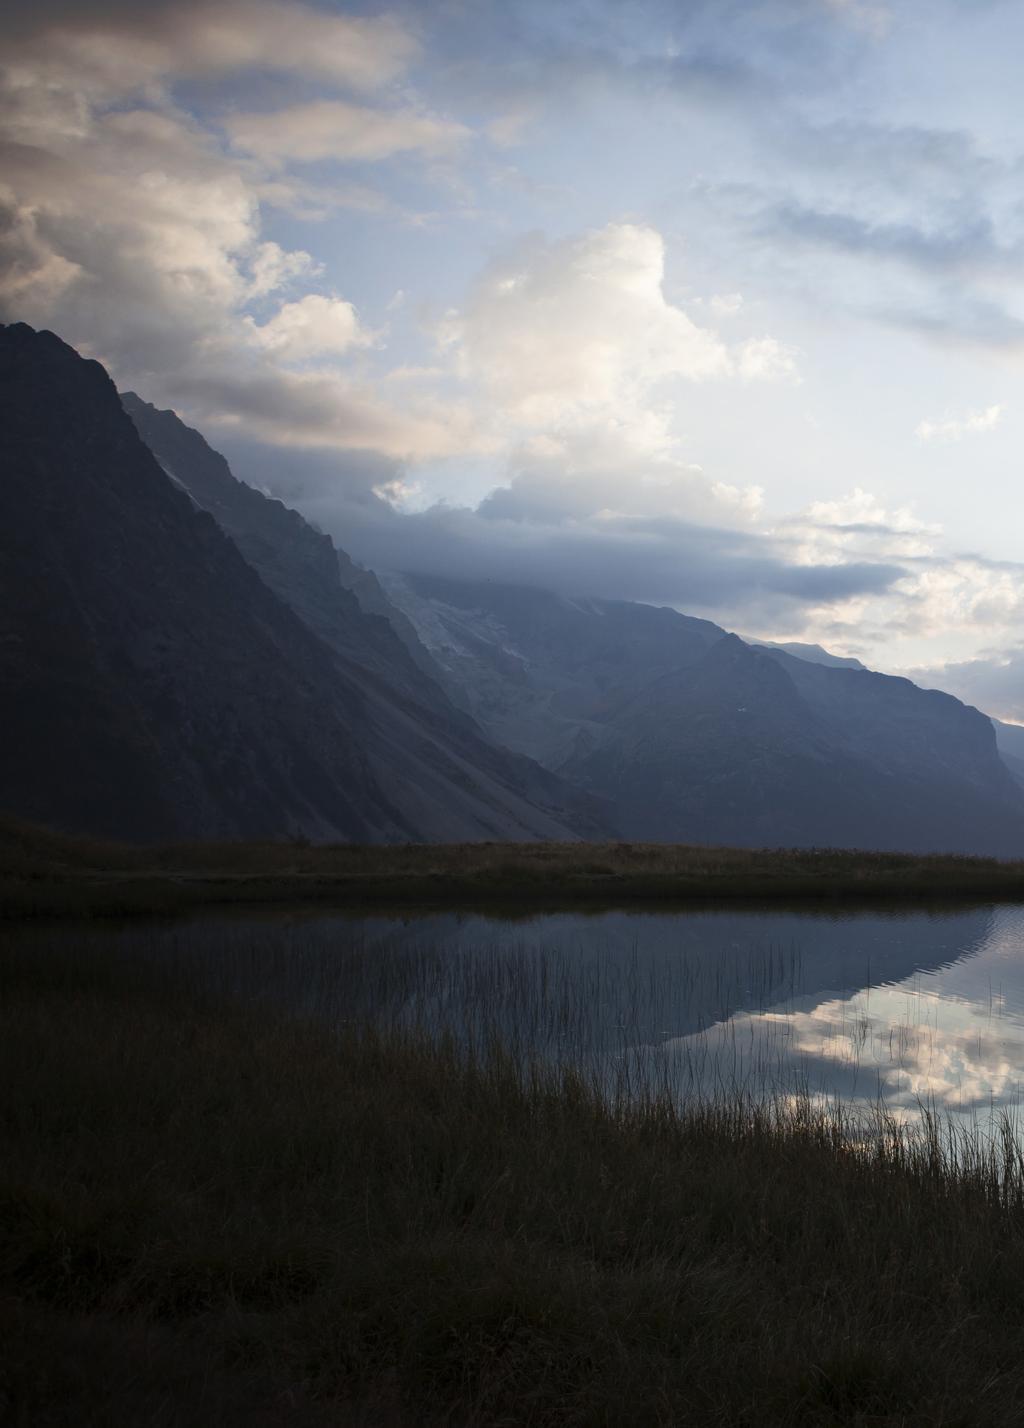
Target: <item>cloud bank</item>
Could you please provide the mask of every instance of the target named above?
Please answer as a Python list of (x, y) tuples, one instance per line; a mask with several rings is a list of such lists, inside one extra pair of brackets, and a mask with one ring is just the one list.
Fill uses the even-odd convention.
[[(937, 523), (922, 520), (873, 466), (826, 451), (814, 497), (781, 502), (766, 473), (806, 464), (801, 427), (774, 427), (772, 401), (792, 412), (806, 389), (809, 432), (817, 364), (801, 341), (852, 317), (875, 336), (891, 328), (1010, 354), (1021, 345), (1019, 158), (944, 107), (940, 123), (849, 101), (925, 12), (850, 0), (580, 6), (397, 7), (386, 15), (264, 0), (43, 1), (10, 17), (0, 80), (0, 315), (51, 328), (110, 367), (119, 383), (180, 412), (237, 456), (242, 473), (301, 504), (365, 561), (679, 604), (761, 635), (822, 640), (849, 654), (944, 640), (954, 654), (1012, 646), (1022, 612), (1020, 569), (949, 545)], [(993, 432), (1009, 408), (996, 384), (979, 392), (928, 391), (900, 416), (900, 433), (938, 467), (960, 440)], [(759, 430), (733, 465), (696, 459), (693, 434), (706, 407), (725, 431)], [(939, 19), (955, 29), (959, 12), (943, 2)], [(876, 410), (852, 413), (854, 427), (873, 425)], [(999, 447), (1010, 423), (971, 453)]]

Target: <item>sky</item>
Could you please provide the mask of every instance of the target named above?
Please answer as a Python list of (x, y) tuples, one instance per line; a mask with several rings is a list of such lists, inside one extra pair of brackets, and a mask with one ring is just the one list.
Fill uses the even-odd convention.
[(1007, 0), (458, 0), (386, 6), (251, 0), (17, 0), (6, 8), (0, 65), (0, 319), (47, 327), (106, 365), (120, 387), (178, 412), (230, 458), (238, 475), (296, 505), (366, 565), (544, 585), (560, 591), (669, 604), (759, 639), (807, 640), (955, 693), (996, 714), (1024, 723), (1024, 406), (1017, 394), (1024, 359), (1024, 162), (1018, 68), (1024, 44), (1024, 8)]

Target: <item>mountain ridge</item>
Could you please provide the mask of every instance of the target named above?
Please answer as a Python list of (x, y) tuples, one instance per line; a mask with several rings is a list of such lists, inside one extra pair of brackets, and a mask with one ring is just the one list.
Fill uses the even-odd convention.
[[(314, 528), (298, 511), (237, 479), (224, 457), (172, 411), (161, 411), (129, 392), (121, 400), (144, 440), (174, 479), (211, 512), (267, 585), (335, 652), (349, 678), (373, 710), (378, 727), (389, 743), (387, 759), (378, 761), (382, 781), (408, 769), (410, 753), (418, 753), (420, 765), (443, 774), (464, 800), (475, 782), (479, 796), (499, 813), (502, 800), (511, 800), (510, 818), (482, 813), (481, 833), (510, 836), (535, 829), (548, 835), (609, 832), (606, 818), (596, 799), (583, 794), (531, 760), (488, 740), (472, 718), (448, 698), (435, 664), (400, 611), (391, 604), (372, 572), (362, 570), (324, 533)], [(427, 830), (439, 819), (421, 799), (417, 822)], [(437, 798), (450, 803), (454, 794), (436, 785)], [(406, 788), (423, 779), (404, 775)], [(358, 576), (358, 592), (347, 582)]]
[[(0, 484), (0, 569), (9, 598), (0, 621), (0, 711), (7, 736), (0, 746), (0, 797), (7, 811), (64, 829), (126, 837), (288, 837), (369, 841), (578, 837), (557, 815), (530, 802), (530, 765), (466, 743), (461, 732), (445, 743), (423, 709), (323, 640), (247, 561), (217, 520), (166, 474), (139, 435), (102, 366), (83, 358), (54, 335), (17, 324), (0, 328), (0, 414), (10, 458)], [(330, 542), (309, 543), (307, 523), (279, 508), (276, 518), (298, 531), (302, 550), (319, 550), (323, 566)], [(537, 784), (560, 797), (563, 785), (538, 769)], [(339, 585), (338, 604), (354, 616), (359, 603)], [(394, 639), (384, 621), (374, 616), (377, 644)], [(590, 809), (596, 805), (568, 789), (567, 802)]]
[(81, 831), (136, 837), (306, 836), (347, 841), (569, 840), (618, 832), (638, 841), (849, 847), (1012, 854), (1024, 852), (1024, 796), (1007, 733), (977, 711), (953, 698), (810, 647), (750, 643), (712, 623), (671, 609), (483, 581), (366, 572), (298, 512), (241, 481), (199, 433), (130, 392), (119, 398), (107, 374), (51, 334), (14, 324), (0, 330), (0, 412), (12, 458), (1, 483), (0, 567), (10, 598), (0, 619), (0, 709), (9, 737), (0, 749), (0, 796), (11, 813)]
[[(898, 848), (914, 851), (982, 852), (1008, 856), (1024, 852), (1024, 806), (1019, 785), (1000, 756), (988, 717), (950, 696), (834, 658), (811, 660), (778, 647), (750, 645), (718, 626), (663, 608), (617, 602), (571, 601), (550, 592), (524, 591), (521, 611), (512, 588), (411, 574), (383, 581), (453, 680), (463, 680), (472, 712), (498, 737), (511, 725), (523, 750), (583, 787), (610, 800), (627, 837), (734, 844)], [(579, 660), (596, 652), (599, 677), (575, 678)], [(610, 621), (629, 642), (625, 649), (605, 637)]]

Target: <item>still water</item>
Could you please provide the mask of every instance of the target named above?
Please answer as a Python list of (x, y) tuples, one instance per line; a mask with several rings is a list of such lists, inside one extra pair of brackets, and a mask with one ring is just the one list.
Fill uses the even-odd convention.
[(779, 911), (631, 912), (546, 915), (520, 921), (449, 913), (406, 918), (319, 916), (194, 921), (190, 924), (90, 934), (114, 955), (145, 956), (242, 997), (265, 998), (337, 1023), (375, 1020), (386, 1025), (419, 1026), (482, 1046), (496, 1036), (522, 1054), (575, 1065), (613, 1085), (669, 1084), (682, 1094), (743, 1090), (752, 1095), (793, 1093), (884, 1106), (896, 1116), (917, 1117), (922, 1106), (985, 1124), (1000, 1110), (1018, 1114), (1024, 1087), (1024, 907), (1005, 906), (947, 913), (808, 914)]

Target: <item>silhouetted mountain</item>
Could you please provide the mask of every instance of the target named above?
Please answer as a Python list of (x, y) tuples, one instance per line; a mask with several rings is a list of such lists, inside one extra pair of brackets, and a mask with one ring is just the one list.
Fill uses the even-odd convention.
[(745, 641), (753, 647), (774, 650), (780, 650), (808, 662), (827, 666), (862, 670), (866, 668), (861, 661), (855, 658), (836, 656), (817, 644), (797, 642), (778, 642), (748, 639)]
[(413, 576), (378, 582), (294, 511), (241, 483), (199, 434), (129, 393), (123, 409), (105, 372), (48, 334), (19, 325), (0, 329), (0, 416), (9, 456), (0, 481), (0, 720), (0, 806), (20, 816), (75, 830), (136, 837), (305, 835), (357, 840), (563, 837), (606, 830), (600, 811), (609, 799), (613, 825), (631, 837), (744, 844), (806, 844), (1024, 853), (1024, 794), (997, 752), (996, 731), (1012, 765), (1016, 735), (948, 696), (835, 659), (815, 647), (750, 646), (711, 623), (645, 605), (557, 596), (541, 590)]
[[(75, 830), (133, 837), (305, 835), (356, 840), (571, 836), (555, 811), (536, 808), (529, 799), (531, 783), (561, 796), (562, 786), (551, 775), (461, 732), (448, 739), (435, 727), (447, 702), (435, 686), (424, 705), (400, 686), (405, 673), (426, 684), (382, 618), (366, 633), (357, 600), (331, 581), (333, 547), (298, 517), (254, 492), (219, 490), (224, 506), (249, 504), (251, 542), (265, 542), (261, 575), (252, 568), (213, 516), (168, 477), (140, 438), (101, 365), (84, 360), (53, 335), (20, 324), (0, 329), (0, 420), (8, 456), (0, 479), (0, 728), (0, 806), (21, 816)], [(367, 641), (402, 652), (405, 672), (387, 685), (367, 653)], [(273, 585), (289, 586), (294, 608), (280, 598)]]
[(469, 706), (488, 730), (613, 803), (620, 828), (632, 838), (758, 845), (813, 845), (1024, 854), (1024, 797), (999, 756), (988, 718), (948, 695), (863, 669), (793, 657), (780, 648), (754, 648), (710, 623), (644, 605), (593, 600), (574, 601), (538, 590), (407, 576), (386, 583), (452, 681), (461, 682)]
[(173, 480), (218, 521), (262, 579), (338, 655), (348, 679), (358, 688), (386, 753), (377, 771), (388, 786), (401, 779), (405, 799), (422, 786), (416, 805), (416, 824), (427, 838), (566, 836), (566, 826), (597, 834), (609, 831), (597, 800), (581, 794), (535, 762), (492, 743), (464, 711), (455, 707), (440, 685), (441, 673), (404, 615), (388, 599), (373, 573), (362, 569), (298, 513), (235, 478), (224, 458), (172, 411), (161, 411), (129, 392), (121, 398), (144, 440)]
[(452, 716), (451, 704), (436, 683), (438, 671), (407, 620), (388, 600), (373, 573), (358, 566), (299, 513), (237, 479), (223, 456), (209, 446), (204, 437), (181, 421), (174, 411), (158, 409), (130, 391), (120, 397), (142, 438), (170, 477), (219, 523), (265, 582), (330, 646), (360, 668), (381, 674), (393, 690), (400, 690), (422, 705), (442, 710), (447, 718)]

